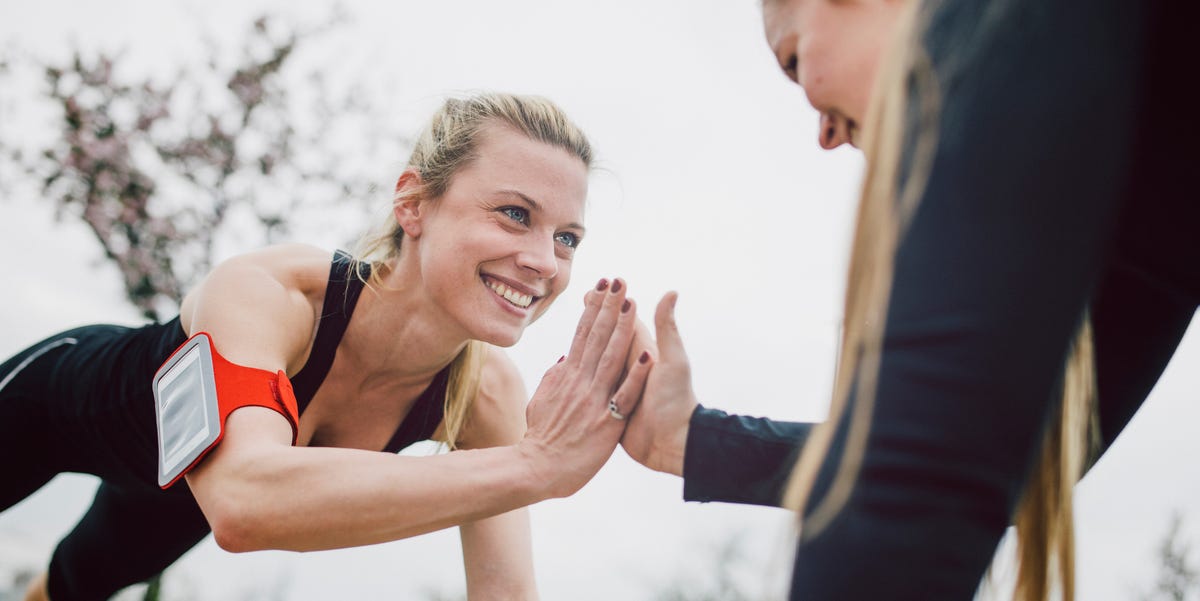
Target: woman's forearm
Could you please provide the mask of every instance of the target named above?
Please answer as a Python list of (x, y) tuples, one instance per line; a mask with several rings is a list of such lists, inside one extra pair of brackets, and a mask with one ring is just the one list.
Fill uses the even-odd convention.
[(309, 551), (373, 544), (408, 537), (500, 514), (541, 500), (546, 496), (517, 446), (455, 452), (431, 457), (409, 457), (355, 449), (278, 447), (274, 450), (248, 455), (224, 478), (218, 495), (210, 495), (208, 506), (202, 505), (221, 547), (231, 551), (274, 549)]
[(234, 551), (265, 549), (315, 550), (372, 544), (407, 537), (504, 513), (547, 498), (569, 496), (580, 488), (604, 465), (622, 436), (625, 422), (610, 416), (610, 404), (632, 415), (653, 362), (647, 353), (621, 379), (637, 319), (633, 303), (614, 290), (605, 292), (601, 286), (589, 293), (570, 353), (547, 371), (525, 410), (527, 430), (518, 445), (464, 451), (431, 457), (406, 457), (355, 449), (291, 447), (293, 429), (279, 414), (261, 407), (245, 407), (228, 415), (223, 441), (186, 478), (221, 547)]

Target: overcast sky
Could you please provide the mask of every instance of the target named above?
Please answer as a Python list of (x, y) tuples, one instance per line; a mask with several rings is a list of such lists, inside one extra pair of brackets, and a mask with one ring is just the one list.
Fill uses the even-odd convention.
[[(296, 61), (367, 78), (396, 131), (414, 133), (446, 93), (485, 89), (542, 94), (558, 102), (590, 135), (602, 166), (592, 179), (587, 240), (577, 256), (572, 285), (555, 308), (511, 351), (532, 391), (539, 376), (566, 348), (583, 292), (600, 277), (623, 276), (645, 310), (666, 290), (681, 291), (678, 311), (702, 403), (731, 411), (787, 419), (820, 419), (827, 408), (851, 216), (863, 163), (855, 150), (820, 151), (816, 144), (817, 116), (777, 70), (762, 38), (756, 0), (612, 0), (600, 3), (476, 0), (452, 2), (345, 3), (351, 21), (305, 46)], [(788, 515), (776, 509), (682, 503), (680, 480), (649, 472), (618, 451), (597, 478), (576, 496), (533, 507), (535, 559), (543, 599), (648, 599), (672, 581), (697, 577), (723, 542), (736, 536), (747, 556), (739, 577), (767, 593), (783, 591), (790, 563)], [(1080, 599), (1124, 599), (1151, 584), (1155, 547), (1174, 508), (1185, 512), (1188, 539), (1200, 541), (1200, 487), (1191, 458), (1200, 455), (1200, 441), (1190, 427), (1200, 419), (1200, 341), (1193, 330), (1142, 412), (1078, 490)], [(7, 51), (61, 59), (73, 43), (85, 49), (123, 50), (132, 75), (171, 72), (176, 64), (203, 60), (203, 34), (225, 42), (238, 39), (254, 15), (267, 12), (310, 26), (332, 12), (327, 4), (229, 0), (171, 3), (130, 0), (101, 2), (6, 2), (0, 9), (0, 39)], [(449, 531), (394, 543), (338, 552), (226, 554), (208, 540), (169, 571), (168, 581), (202, 599), (253, 598), (283, 586), (286, 600), (409, 598), (423, 591), (459, 592), (463, 587), (457, 532)], [(116, 274), (99, 260), (99, 251), (81, 225), (53, 223), (49, 203), (25, 196), (0, 199), (0, 356), (6, 356), (59, 329), (90, 322), (138, 323), (137, 314), (124, 303)], [(0, 582), (19, 567), (40, 564), (89, 502), (93, 479), (66, 475), (0, 518)], [(379, 185), (386, 188), (402, 157), (393, 157), (378, 170)], [(302, 240), (331, 248), (343, 242), (314, 234)], [(17, 125), (26, 132), (52, 132), (52, 122)], [(0, 131), (15, 132), (10, 116), (0, 112)], [(38, 94), (33, 84), (4, 96)]]

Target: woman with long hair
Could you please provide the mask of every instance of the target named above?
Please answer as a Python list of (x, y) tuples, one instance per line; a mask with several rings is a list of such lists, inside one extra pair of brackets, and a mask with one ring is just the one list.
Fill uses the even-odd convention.
[[(497, 347), (511, 346), (566, 288), (575, 251), (584, 235), (583, 215), (592, 151), (585, 137), (554, 104), (536, 97), (485, 94), (444, 102), (420, 137), (398, 182), (388, 219), (352, 254), (296, 245), (273, 247), (224, 261), (184, 298), (178, 318), (138, 328), (95, 325), (61, 332), (0, 364), (0, 454), (0, 508), (9, 508), (62, 471), (92, 473), (103, 479), (89, 511), (56, 548), (47, 573), (33, 583), (27, 599), (101, 599), (160, 572), (210, 532), (227, 551), (328, 549), (384, 542), (458, 525), (461, 532), (469, 598), (536, 598), (526, 506), (546, 498), (570, 495), (588, 481), (614, 450), (651, 364), (649, 353), (634, 358), (625, 376), (636, 311), (621, 280), (602, 280), (590, 291), (569, 353), (547, 372), (528, 406), (517, 369)], [(195, 435), (221, 433), (213, 445), (182, 456), (192, 439), (182, 426), (206, 411), (172, 383), (191, 377), (184, 366), (202, 371), (195, 388), (219, 397), (220, 423), (200, 423)], [(428, 457), (397, 456), (394, 451), (425, 438), (443, 442), (454, 452)], [(208, 350), (202, 359), (188, 359), (199, 344)]]
[(1134, 4), (1108, 1), (1078, 6), (1022, 0), (932, 2), (801, 0), (765, 0), (764, 18), (768, 39), (784, 73), (799, 83), (822, 116), (821, 142), (827, 148), (850, 140), (864, 149), (868, 159), (847, 281), (842, 339), (829, 421), (817, 427), (732, 416), (697, 405), (672, 313), (674, 294), (664, 298), (656, 314), (659, 358), (623, 443), (632, 456), (653, 468), (685, 477), (685, 498), (788, 505), (802, 515), (791, 596), (796, 599), (970, 599), (977, 588), (1007, 525), (1017, 524), (1020, 562), (1015, 597), (1042, 600), (1056, 590), (1068, 600), (1074, 596), (1071, 490), (1083, 471), (1119, 434), (1162, 372), (1200, 303), (1200, 203), (1189, 173), (1196, 163), (1197, 93), (1186, 81), (1188, 5), (1159, 1)]

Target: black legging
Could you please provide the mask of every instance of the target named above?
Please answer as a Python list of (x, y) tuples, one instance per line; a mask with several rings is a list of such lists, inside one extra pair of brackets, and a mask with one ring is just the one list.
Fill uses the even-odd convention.
[(156, 485), (153, 463), (139, 460), (153, 454), (152, 405), (136, 402), (146, 395), (125, 394), (120, 378), (107, 377), (132, 356), (146, 355), (145, 361), (130, 360), (126, 370), (144, 374), (129, 378), (131, 386), (148, 390), (149, 375), (167, 351), (182, 340), (182, 334), (174, 324), (134, 329), (99, 324), (66, 331), (35, 344), (0, 365), (0, 458), (0, 511), (9, 508), (62, 472), (90, 473), (103, 479), (90, 508), (55, 550), (49, 567), (48, 590), (53, 601), (86, 601), (107, 599), (121, 588), (157, 575), (207, 534), (210, 529), (185, 482), (163, 492)]
[[(57, 546), (50, 564), (48, 581), (50, 598), (54, 601), (105, 599), (131, 583), (144, 581), (162, 572), (209, 533), (210, 527), (184, 482), (167, 491), (123, 488), (103, 480), (90, 507), (75, 528)], [(64, 558), (87, 559), (68, 562)]]
[[(1103, 436), (1109, 444), (1150, 391), (1195, 312), (1200, 293), (1200, 196), (1196, 189), (1199, 99), (1193, 90), (1194, 50), (1183, 48), (1195, 19), (1191, 3), (1100, 0), (1081, 2), (946, 0), (938, 4), (924, 41), (940, 80), (942, 101), (936, 158), (918, 210), (898, 249), (876, 398), (865, 455), (849, 501), (822, 533), (803, 537), (796, 556), (791, 599), (971, 599), (1017, 504), (1057, 398), (1057, 386), (1068, 345), (1086, 308), (1095, 320)], [(811, 507), (827, 493), (842, 452), (848, 416), (862, 409), (851, 404), (819, 477)]]

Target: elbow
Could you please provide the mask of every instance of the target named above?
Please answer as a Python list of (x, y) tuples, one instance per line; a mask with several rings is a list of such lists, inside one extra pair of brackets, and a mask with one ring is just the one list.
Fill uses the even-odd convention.
[(281, 548), (280, 531), (272, 526), (279, 522), (280, 515), (270, 515), (269, 505), (257, 489), (226, 485), (220, 495), (206, 495), (205, 502), (201, 504), (217, 545), (223, 550), (233, 553), (241, 553)]
[(245, 508), (244, 504), (226, 503), (225, 506), (212, 511), (209, 517), (209, 523), (216, 543), (222, 550), (232, 553), (241, 553), (264, 550), (270, 547), (265, 544), (265, 538), (260, 527), (256, 526), (261, 522)]
[(254, 468), (269, 463), (258, 456), (243, 460), (214, 463), (207, 459), (188, 477), (187, 482), (210, 527), (215, 541), (220, 548), (228, 552), (239, 553), (280, 548), (281, 516), (278, 511), (272, 512), (277, 491), (273, 490), (275, 483), (264, 481), (263, 472)]

